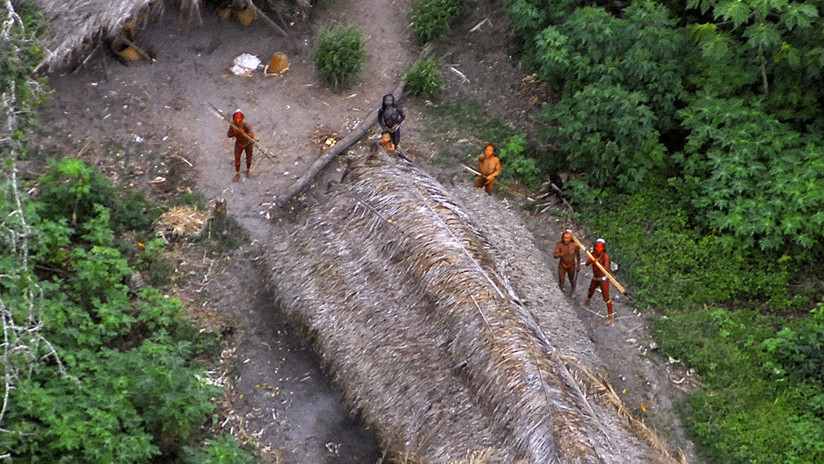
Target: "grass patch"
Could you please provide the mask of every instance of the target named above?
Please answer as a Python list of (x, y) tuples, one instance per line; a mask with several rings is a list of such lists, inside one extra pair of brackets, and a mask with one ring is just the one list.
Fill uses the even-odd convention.
[(403, 78), (407, 83), (407, 92), (412, 95), (418, 96), (425, 99), (430, 99), (437, 95), (441, 90), (445, 82), (439, 70), (437, 61), (431, 58), (426, 58), (417, 62), (406, 69)]
[(771, 349), (789, 338), (797, 354), (810, 348), (821, 347), (815, 336), (802, 341), (785, 335), (794, 328), (816, 326), (818, 335), (824, 333), (824, 324), (810, 316), (788, 323), (776, 316), (763, 316), (750, 310), (734, 311), (712, 308), (677, 315), (658, 321), (653, 327), (653, 334), (660, 340), (666, 353), (695, 368), (701, 376), (703, 388), (690, 396), (686, 425), (707, 462), (720, 463), (782, 462), (803, 463), (821, 462), (824, 455), (824, 389), (816, 378), (801, 378), (783, 369), (794, 365), (782, 357), (782, 351)]

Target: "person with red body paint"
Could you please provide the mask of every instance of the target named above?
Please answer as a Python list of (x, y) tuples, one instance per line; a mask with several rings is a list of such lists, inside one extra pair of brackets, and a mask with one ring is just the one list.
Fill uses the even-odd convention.
[[(589, 305), (592, 297), (596, 289), (600, 286), (604, 300), (607, 306), (608, 313), (605, 324), (609, 325), (613, 323), (613, 303), (609, 295), (609, 291), (610, 283), (606, 274), (599, 266), (593, 264), (593, 276), (588, 291), (587, 298), (583, 305)], [(609, 257), (605, 250), (605, 240), (598, 238), (595, 244), (593, 254), (586, 262), (586, 266), (590, 266), (597, 261), (604, 269), (609, 269), (610, 263)]]
[(244, 121), (244, 116), (239, 108), (233, 115), (233, 120), (234, 124), (230, 125), (227, 135), (228, 138), (236, 137), (234, 149), (236, 175), (233, 179), (233, 182), (237, 182), (240, 178), (241, 157), (243, 152), (246, 151), (246, 173), (247, 177), (252, 177), (251, 170), (253, 151), (253, 145), (254, 133), (251, 126)]

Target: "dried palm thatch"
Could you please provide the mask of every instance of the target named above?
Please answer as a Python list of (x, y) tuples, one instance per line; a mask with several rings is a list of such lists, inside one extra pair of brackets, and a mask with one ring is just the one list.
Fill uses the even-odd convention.
[(391, 160), (380, 151), (361, 163), (353, 163), (343, 181), (306, 210), (306, 219), (269, 254), (276, 300), (287, 316), (305, 329), (349, 404), (373, 428), (392, 455), (415, 457), (413, 462), (442, 463), (462, 460), (470, 453), (484, 453), (485, 462), (572, 463), (641, 463), (674, 462), (663, 447), (655, 447), (644, 434), (639, 434), (603, 395), (605, 388), (597, 373), (600, 364), (580, 322), (567, 308), (552, 306), (550, 295), (557, 292), (529, 235), (513, 214), (477, 191), (459, 189), (454, 195), (419, 168)]
[(154, 226), (156, 236), (170, 242), (181, 238), (190, 237), (199, 234), (205, 226), (210, 216), (209, 214), (195, 209), (188, 206), (176, 206), (165, 212), (156, 220)]
[[(128, 19), (135, 19), (142, 28), (150, 17), (161, 14), (165, 6), (163, 0), (33, 0), (42, 11), (49, 26), (49, 33), (46, 46), (47, 56), (37, 68), (47, 67), (51, 69), (63, 68), (74, 62), (81, 56), (92, 51), (100, 41), (119, 32), (122, 24)], [(178, 13), (184, 21), (200, 20), (200, 0), (174, 0)]]

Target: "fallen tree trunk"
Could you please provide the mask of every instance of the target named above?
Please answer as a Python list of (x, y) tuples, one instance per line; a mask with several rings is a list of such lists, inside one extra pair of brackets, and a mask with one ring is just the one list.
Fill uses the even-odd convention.
[[(289, 202), (292, 198), (305, 189), (311, 182), (334, 158), (343, 153), (362, 138), (377, 121), (378, 108), (374, 108), (366, 117), (353, 131), (330, 148), (319, 158), (312, 164), (306, 173), (287, 189), (286, 193), (276, 202), (278, 206), (283, 206)], [(396, 102), (400, 101), (403, 95), (403, 90), (405, 86), (405, 82), (401, 82), (393, 92)]]

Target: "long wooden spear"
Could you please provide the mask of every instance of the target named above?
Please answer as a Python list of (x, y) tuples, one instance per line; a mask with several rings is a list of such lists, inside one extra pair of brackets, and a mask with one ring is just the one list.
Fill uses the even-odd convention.
[[(208, 103), (213, 114), (219, 117), (229, 124), (229, 125), (242, 133), (245, 133), (229, 118), (223, 114), (212, 104)], [(267, 158), (274, 161), (274, 155), (269, 153), (256, 139), (246, 136)]]
[(622, 294), (626, 297), (628, 301), (632, 301), (632, 297), (620, 283), (612, 276), (608, 270), (603, 267), (600, 263), (589, 251), (580, 241), (574, 234), (570, 234), (577, 245), (585, 251), (587, 255), (594, 263), (609, 279)]

